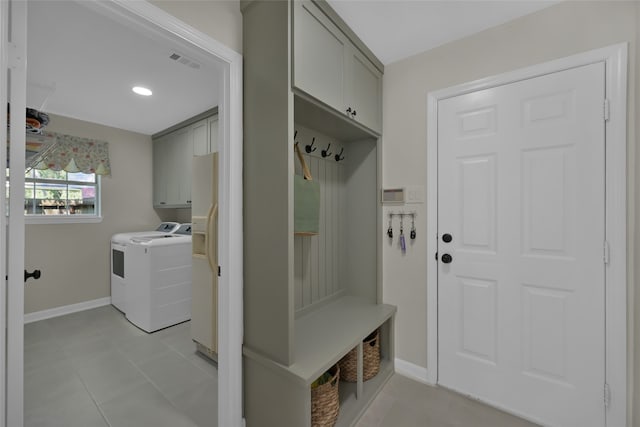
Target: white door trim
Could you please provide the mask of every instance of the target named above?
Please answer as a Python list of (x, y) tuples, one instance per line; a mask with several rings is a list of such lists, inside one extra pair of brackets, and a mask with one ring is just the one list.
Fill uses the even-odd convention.
[(435, 385), (438, 381), (438, 299), (437, 262), (434, 257), (437, 250), (437, 182), (438, 172), (437, 153), (438, 131), (437, 126), (438, 104), (440, 100), (597, 62), (606, 62), (606, 96), (609, 101), (610, 118), (606, 124), (606, 219), (605, 230), (610, 249), (609, 263), (606, 267), (605, 287), (606, 357), (605, 375), (612, 399), (606, 413), (607, 426), (617, 427), (627, 425), (627, 257), (627, 65), (628, 47), (627, 42), (574, 55), (564, 58), (440, 90), (428, 93), (427, 137), (427, 243), (427, 381)]
[[(93, 0), (91, 6), (105, 11), (111, 16), (135, 22), (158, 29), (177, 39), (183, 40), (210, 54), (220, 62), (223, 73), (219, 114), (221, 125), (220, 163), (221, 167), (220, 204), (223, 208), (219, 216), (221, 235), (219, 241), (219, 250), (222, 273), (219, 282), (219, 302), (218, 319), (219, 331), (218, 426), (239, 427), (243, 426), (242, 411), (243, 274), (242, 216), (242, 56), (212, 38), (188, 25), (146, 1), (112, 0), (104, 2)], [(12, 396), (23, 392), (9, 387), (6, 398), (9, 402)], [(2, 2), (2, 22), (6, 24), (6, 2)], [(0, 330), (4, 330), (5, 318), (0, 318)], [(6, 93), (0, 92), (4, 101), (6, 106)], [(22, 328), (23, 313), (20, 313), (20, 328)], [(22, 423), (8, 423), (14, 427)], [(3, 65), (7, 63), (3, 53)], [(22, 281), (22, 271), (20, 271), (20, 284)], [(9, 321), (10, 329), (13, 322)]]
[[(6, 425), (6, 392), (7, 386), (6, 367), (6, 321), (7, 317), (6, 306), (7, 308), (6, 291), (7, 281), (5, 281), (5, 285), (0, 288), (0, 368), (0, 401), (0, 426)], [(7, 260), (7, 237), (5, 233), (7, 229), (6, 191), (0, 192), (0, 237), (0, 260)], [(0, 46), (7, 46), (9, 42), (8, 38), (9, 18), (9, 6), (7, 0), (0, 3)], [(7, 88), (9, 60), (7, 54), (3, 53), (0, 57), (0, 103), (4, 103), (8, 98)], [(0, 164), (6, 165), (7, 159), (7, 136), (6, 132), (0, 132)], [(7, 119), (6, 114), (0, 114), (0, 129), (6, 129), (7, 125)], [(0, 277), (7, 275), (7, 267), (6, 262), (0, 262)]]
[(10, 160), (9, 189), (9, 224), (6, 242), (8, 278), (6, 285), (6, 318), (2, 317), (0, 322), (6, 322), (6, 368), (6, 396), (6, 426), (22, 426), (24, 414), (24, 360), (23, 356), (24, 340), (23, 318), (24, 314), (24, 266), (25, 254), (24, 200), (25, 141), (26, 137), (24, 128), (18, 125), (26, 119), (26, 80), (27, 6), (25, 1), (11, 1), (9, 14), (10, 28), (10, 47), (7, 52), (10, 75), (8, 92), (5, 99), (0, 100), (1, 105), (11, 105), (11, 116), (9, 156)]

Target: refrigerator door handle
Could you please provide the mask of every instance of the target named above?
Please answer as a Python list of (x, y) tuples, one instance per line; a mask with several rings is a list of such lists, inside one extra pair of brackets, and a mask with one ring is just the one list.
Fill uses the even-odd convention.
[(207, 221), (206, 235), (207, 241), (207, 257), (210, 268), (213, 274), (217, 275), (217, 232), (218, 204), (216, 204), (211, 206), (208, 214)]

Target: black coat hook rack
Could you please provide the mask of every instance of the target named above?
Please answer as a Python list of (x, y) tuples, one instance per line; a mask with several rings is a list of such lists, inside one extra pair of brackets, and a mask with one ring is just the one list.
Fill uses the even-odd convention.
[(346, 157), (342, 156), (344, 149), (343, 147), (340, 152), (340, 153), (335, 155), (335, 160), (338, 162), (342, 160)]
[(322, 150), (321, 151), (321, 155), (324, 159), (325, 158), (331, 155), (333, 153), (329, 152), (329, 149), (331, 145), (331, 143), (329, 143), (326, 149)]
[(306, 153), (311, 153), (316, 151), (317, 149), (317, 147), (314, 147), (315, 141), (315, 137), (313, 137), (312, 142), (310, 145), (306, 145), (305, 148)]

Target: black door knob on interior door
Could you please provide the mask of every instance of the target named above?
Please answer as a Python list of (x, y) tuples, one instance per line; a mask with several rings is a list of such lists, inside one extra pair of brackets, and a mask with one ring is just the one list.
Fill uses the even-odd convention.
[(37, 269), (30, 273), (29, 274), (25, 268), (24, 273), (24, 279), (25, 283), (29, 278), (32, 278), (36, 280), (40, 278), (41, 276), (41, 271)]
[(451, 263), (453, 259), (451, 255), (446, 253), (441, 256), (441, 261), (446, 264), (447, 264)]
[(452, 240), (452, 235), (448, 233), (444, 233), (446, 234), (443, 234), (442, 239), (445, 243), (450, 243)]

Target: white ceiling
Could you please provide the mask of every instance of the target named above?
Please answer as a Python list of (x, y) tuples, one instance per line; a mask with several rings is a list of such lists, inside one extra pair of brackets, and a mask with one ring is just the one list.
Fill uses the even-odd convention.
[(447, 43), (501, 24), (557, 3), (559, 1), (535, 0), (503, 0), (495, 1), (473, 0), (357, 0), (327, 0), (330, 4), (352, 29), (385, 65), (428, 50)]
[[(87, 6), (91, 2), (49, 1), (30, 1), (28, 11), (28, 48), (27, 63), (28, 75), (27, 106), (47, 112), (146, 134), (153, 134), (209, 109), (218, 104), (219, 71), (213, 58), (173, 41), (159, 33), (150, 33), (141, 27), (119, 21)], [(177, 52), (199, 63), (201, 67), (197, 69), (179, 63), (168, 58), (173, 52)], [(154, 92), (150, 98), (134, 94), (130, 88), (135, 85), (148, 86)]]
[[(87, 6), (94, 2), (79, 1), (31, 0), (28, 12), (28, 106), (52, 113), (146, 134), (153, 134), (218, 105), (219, 66), (210, 56), (175, 41), (163, 34), (107, 16), (98, 8)], [(328, 0), (337, 12), (381, 60), (387, 64), (508, 21), (556, 3), (544, 0), (491, 1), (373, 0)], [(175, 51), (200, 64), (200, 69), (193, 69), (168, 58)], [(130, 92), (133, 85), (146, 85), (154, 91), (153, 97), (145, 98)]]

